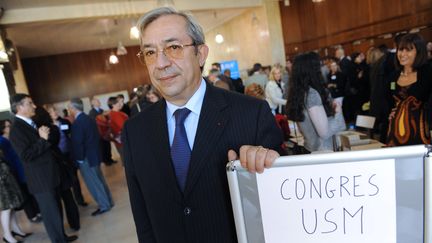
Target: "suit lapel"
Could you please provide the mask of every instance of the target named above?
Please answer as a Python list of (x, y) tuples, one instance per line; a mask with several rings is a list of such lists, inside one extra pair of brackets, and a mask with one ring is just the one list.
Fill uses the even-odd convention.
[(36, 129), (20, 118), (16, 117), (14, 122), (16, 122), (20, 125), (17, 126), (23, 127), (22, 128), (27, 130), (28, 132), (37, 135), (35, 136), (39, 136), (38, 133), (37, 129)]
[(184, 195), (185, 193), (185, 198), (189, 192), (190, 193), (193, 187), (198, 180), (201, 173), (205, 165), (206, 161), (211, 161), (207, 158), (209, 153), (214, 150), (228, 122), (228, 117), (226, 114), (227, 103), (221, 92), (216, 92), (215, 88), (208, 84), (201, 111), (198, 126), (191, 158), (189, 170)]
[(167, 122), (166, 113), (166, 105), (165, 100), (162, 100), (155, 105), (160, 106), (155, 108), (151, 114), (152, 117), (147, 120), (151, 122), (151, 127), (148, 127), (153, 142), (150, 145), (156, 159), (155, 163), (166, 176), (166, 180), (164, 180), (166, 183), (168, 188), (172, 189), (178, 200), (182, 200), (182, 195), (180, 191), (178, 186), (176, 176), (172, 164), (168, 134)]

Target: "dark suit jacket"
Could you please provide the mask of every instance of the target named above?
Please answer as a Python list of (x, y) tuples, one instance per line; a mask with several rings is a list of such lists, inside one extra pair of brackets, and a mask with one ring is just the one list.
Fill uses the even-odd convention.
[(227, 153), (230, 148), (238, 152), (241, 145), (259, 145), (278, 150), (282, 142), (282, 135), (269, 108), (268, 104), (264, 101), (233, 92), (226, 91), (207, 84), (207, 88), (203, 103), (191, 158), (189, 170), (184, 193), (178, 187), (171, 159), (167, 125), (165, 99), (143, 110), (140, 114), (126, 122), (123, 130), (124, 156), (125, 169), (128, 183), (131, 204), (139, 242), (178, 243), (224, 243), (237, 242), (225, 167), (227, 162)]
[(383, 70), (385, 75), (389, 75), (392, 73), (397, 69), (396, 64), (396, 53), (390, 52), (389, 52), (384, 56), (383, 65)]
[(104, 111), (101, 107), (98, 112), (95, 108), (92, 108), (89, 112), (89, 114), (88, 114), (92, 119), (96, 119), (96, 116), (103, 113), (103, 112)]
[[(352, 82), (355, 80), (355, 69), (354, 65), (352, 61), (347, 58), (349, 57), (344, 57), (339, 61), (339, 65), (342, 73), (346, 76), (347, 80), (347, 82), (345, 86), (346, 90), (349, 90)], [(350, 94), (346, 94), (346, 96), (348, 95)]]
[(58, 165), (53, 156), (50, 143), (39, 136), (38, 131), (32, 127), (23, 120), (19, 118), (15, 118), (10, 133), (10, 140), (13, 146), (23, 163), (25, 175), (26, 177), (29, 190), (32, 194), (47, 192), (58, 186), (60, 182)]
[(72, 156), (74, 160), (82, 160), (87, 159), (91, 167), (97, 166), (101, 163), (101, 158), (99, 146), (99, 142), (100, 138), (99, 134), (95, 120), (94, 120), (84, 113), (82, 112), (76, 119), (72, 126), (71, 138), (72, 146)]
[[(137, 104), (133, 105), (131, 108), (130, 117), (132, 117), (136, 115), (141, 111), (145, 109), (147, 107), (151, 105), (151, 103), (147, 101), (148, 100), (144, 97), (140, 99)], [(139, 110), (138, 108), (139, 105)]]

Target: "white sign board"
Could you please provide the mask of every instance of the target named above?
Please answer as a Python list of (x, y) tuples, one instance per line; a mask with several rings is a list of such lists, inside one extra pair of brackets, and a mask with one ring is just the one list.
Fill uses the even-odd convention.
[(395, 159), (386, 160), (363, 161), (346, 163), (294, 166), (274, 168), (267, 170), (262, 174), (257, 175), (257, 182), (265, 242), (272, 243), (317, 243), (321, 242), (378, 243), (396, 243), (396, 210), (395, 177)]

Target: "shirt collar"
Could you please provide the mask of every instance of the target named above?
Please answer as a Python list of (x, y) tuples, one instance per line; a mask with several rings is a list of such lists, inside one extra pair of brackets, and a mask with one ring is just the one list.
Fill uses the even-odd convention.
[(19, 115), (15, 115), (16, 117), (21, 119), (25, 121), (25, 122), (31, 126), (33, 126), (33, 120), (29, 118)]
[(167, 108), (167, 113), (168, 121), (172, 119), (173, 117), (174, 112), (178, 109), (184, 108), (188, 108), (191, 112), (199, 116), (203, 102), (204, 97), (206, 89), (206, 82), (202, 79), (200, 85), (198, 89), (189, 100), (185, 105), (180, 107), (171, 103), (167, 101), (166, 100)]
[(75, 121), (78, 117), (78, 116), (83, 112), (79, 111), (80, 112), (76, 113), (74, 119), (75, 117)]

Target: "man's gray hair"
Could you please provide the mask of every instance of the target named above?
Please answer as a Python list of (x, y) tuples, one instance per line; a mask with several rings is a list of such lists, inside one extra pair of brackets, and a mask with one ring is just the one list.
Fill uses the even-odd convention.
[(82, 112), (84, 108), (83, 101), (79, 98), (72, 98), (70, 101), (70, 105), (76, 109)]
[(171, 7), (161, 7), (152, 10), (148, 12), (139, 19), (137, 23), (137, 26), (140, 31), (140, 39), (142, 43), (142, 35), (149, 24), (151, 23), (160, 17), (168, 15), (177, 15), (182, 17), (185, 19), (186, 23), (187, 32), (193, 41), (193, 44), (200, 45), (205, 43), (205, 38), (204, 33), (201, 26), (191, 14), (186, 12), (181, 12)]

